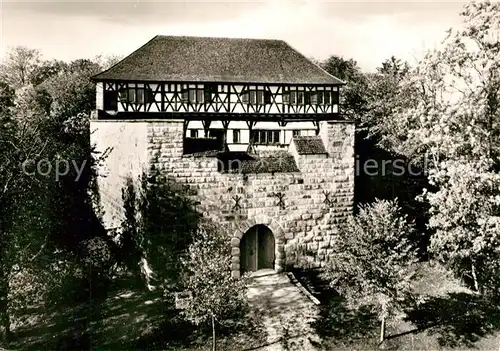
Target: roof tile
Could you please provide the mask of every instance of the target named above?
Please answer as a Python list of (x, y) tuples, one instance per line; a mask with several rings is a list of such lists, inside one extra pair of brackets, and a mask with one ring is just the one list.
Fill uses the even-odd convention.
[(220, 38), (174, 36), (155, 36), (154, 38), (109, 69), (94, 76), (94, 80), (153, 81), (230, 82), (275, 83), (324, 84), (338, 85), (344, 83), (331, 75), (312, 62), (285, 42), (280, 40)]
[(299, 136), (293, 138), (293, 141), (298, 154), (302, 155), (313, 154), (326, 154), (327, 152), (320, 136)]

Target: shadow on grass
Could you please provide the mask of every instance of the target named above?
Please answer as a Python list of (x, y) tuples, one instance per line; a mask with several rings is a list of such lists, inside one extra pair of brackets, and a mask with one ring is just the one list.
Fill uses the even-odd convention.
[(371, 312), (368, 307), (359, 309), (351, 309), (346, 305), (345, 300), (322, 279), (318, 270), (304, 269), (294, 269), (293, 272), (296, 277), (305, 287), (313, 295), (321, 302), (319, 317), (312, 325), (320, 337), (325, 338), (334, 338), (340, 342), (346, 342), (371, 335), (377, 330), (378, 324), (377, 315)]
[(444, 297), (433, 297), (418, 305), (414, 309), (407, 311), (407, 321), (411, 321), (420, 331), (426, 329), (429, 334), (435, 334), (440, 345), (447, 347), (474, 347), (474, 343), (484, 337), (492, 334), (500, 329), (500, 305), (483, 297), (466, 293), (451, 293)]

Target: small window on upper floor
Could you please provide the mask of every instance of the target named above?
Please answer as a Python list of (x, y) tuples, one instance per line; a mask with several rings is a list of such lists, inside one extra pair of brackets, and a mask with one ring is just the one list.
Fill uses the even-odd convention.
[(300, 134), (300, 130), (293, 130), (292, 133), (293, 137), (295, 137), (300, 136), (301, 132)]
[(201, 104), (213, 102), (214, 98), (218, 91), (218, 87), (217, 84), (213, 84), (209, 83), (204, 85), (203, 87), (191, 88), (184, 88), (181, 93), (181, 98), (183, 102), (193, 104)]
[(316, 94), (317, 104), (323, 105), (338, 104), (339, 102), (339, 92), (337, 91), (317, 91)]
[(149, 88), (140, 87), (138, 88), (134, 87), (130, 87), (125, 89), (121, 89), (119, 92), (119, 97), (121, 102), (125, 102), (131, 104), (141, 104), (150, 103), (155, 101), (153, 91)]
[(297, 105), (322, 105), (339, 104), (339, 91), (329, 91), (325, 90), (317, 91), (307, 91), (285, 90), (283, 93), (282, 100), (284, 104)]
[(198, 130), (194, 129), (191, 129), (190, 132), (190, 137), (193, 138), (198, 138)]
[(250, 89), (248, 88), (244, 90), (243, 91), (241, 95), (241, 101), (245, 104), (257, 105), (261, 105), (270, 104), (271, 102), (271, 95), (270, 91), (269, 91), (264, 88), (254, 88)]

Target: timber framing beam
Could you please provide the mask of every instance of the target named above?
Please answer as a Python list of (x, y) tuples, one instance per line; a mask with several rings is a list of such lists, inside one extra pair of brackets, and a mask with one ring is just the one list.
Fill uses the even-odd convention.
[(277, 122), (283, 123), (290, 122), (317, 121), (336, 121), (345, 120), (337, 113), (323, 113), (301, 114), (288, 114), (266, 113), (262, 114), (254, 113), (212, 113), (204, 112), (205, 113), (190, 112), (129, 112), (107, 113), (106, 111), (98, 110), (98, 120), (159, 120), (163, 119), (168, 120), (181, 120), (224, 121), (252, 121), (256, 122), (260, 121)]

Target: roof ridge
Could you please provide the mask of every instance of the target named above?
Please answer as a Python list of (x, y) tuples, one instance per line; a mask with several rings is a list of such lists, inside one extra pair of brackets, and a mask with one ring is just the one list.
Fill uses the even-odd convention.
[(209, 36), (187, 35), (171, 35), (159, 34), (154, 37), (171, 38), (193, 38), (210, 39), (214, 39), (245, 40), (267, 41), (273, 41), (282, 42), (286, 43), (286, 41), (280, 39), (264, 38), (239, 37), (233, 37), (213, 36)]

